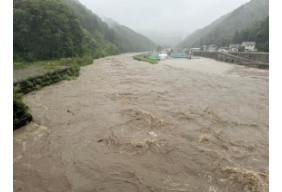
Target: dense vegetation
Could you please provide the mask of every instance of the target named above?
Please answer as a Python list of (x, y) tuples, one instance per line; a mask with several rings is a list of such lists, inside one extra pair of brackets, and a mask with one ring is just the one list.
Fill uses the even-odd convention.
[(64, 57), (82, 56), (82, 51), (81, 46), (83, 34), (78, 21), (71, 9), (66, 6), (59, 0), (14, 0), (13, 26), (14, 28), (13, 38), (14, 52), (14, 60), (28, 60), (26, 61), (53, 59)]
[(234, 35), (232, 41), (235, 43), (240, 43), (243, 41), (255, 41), (256, 43), (256, 48), (257, 46), (258, 50), (268, 52), (269, 50), (269, 17), (266, 17), (263, 21), (256, 23), (250, 27), (240, 31), (237, 30)]
[(122, 52), (141, 51), (149, 50), (154, 48), (154, 44), (145, 37), (123, 26), (111, 28), (96, 15), (76, 0), (14, 0), (14, 35), (13, 39), (14, 43), (14, 62), (28, 62), (42, 60), (50, 60), (69, 57), (86, 57), (97, 58)]
[(114, 30), (115, 33), (114, 40), (122, 52), (136, 52), (154, 50), (156, 46), (153, 42), (146, 37), (142, 35), (137, 33), (129, 28), (125, 26), (121, 25), (114, 21), (110, 19), (104, 19), (106, 23), (110, 26), (110, 28)]
[(135, 52), (151, 50), (155, 48), (155, 44), (146, 37), (142, 35), (137, 33), (125, 26), (120, 25), (112, 20), (106, 18), (106, 22), (102, 21), (98, 16), (84, 6), (77, 0), (65, 0), (68, 5), (73, 9), (78, 17), (82, 27), (86, 30), (87, 38), (85, 42), (88, 42), (86, 51), (98, 45), (102, 45), (104, 49), (100, 50), (96, 50), (96, 52), (101, 52), (103, 55), (108, 53), (112, 54), (120, 52)]
[(78, 1), (74, 0), (64, 0), (67, 5), (73, 10), (78, 19), (84, 34), (83, 39), (82, 48), (85, 55), (88, 55), (94, 58), (104, 57), (105, 56), (119, 53), (121, 52), (118, 48), (114, 41), (114, 35), (115, 37), (114, 31), (109, 28), (107, 24), (103, 22), (100, 18), (91, 11), (84, 6)]
[[(240, 32), (252, 27), (252, 26), (268, 17), (269, 13), (269, 0), (253, 0), (248, 3), (242, 6), (230, 13), (220, 18), (208, 26), (202, 29), (196, 31), (187, 37), (184, 41), (179, 44), (179, 47), (184, 47), (188, 48), (195, 47), (200, 47), (206, 45), (214, 44), (218, 46), (227, 46), (231, 43), (235, 43), (233, 41), (236, 31)], [(260, 41), (259, 46), (268, 41), (267, 33), (263, 32), (259, 36)], [(251, 33), (252, 39), (256, 40), (255, 36), (258, 34), (254, 33)], [(268, 48), (263, 48), (264, 51)]]
[(25, 105), (22, 101), (22, 95), (20, 92), (18, 87), (16, 86), (14, 87), (13, 88), (13, 129), (16, 129), (24, 125), (28, 122), (32, 120), (32, 116), (27, 112), (28, 110), (28, 106)]

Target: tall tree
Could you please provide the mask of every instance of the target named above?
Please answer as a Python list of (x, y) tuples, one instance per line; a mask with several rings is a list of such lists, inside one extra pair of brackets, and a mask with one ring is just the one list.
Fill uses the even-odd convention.
[(14, 53), (15, 59), (21, 57), (26, 60), (43, 60), (64, 57), (69, 57), (82, 54), (81, 47), (83, 34), (80, 26), (78, 20), (71, 9), (64, 4), (61, 0), (14, 0), (13, 17), (13, 31)]

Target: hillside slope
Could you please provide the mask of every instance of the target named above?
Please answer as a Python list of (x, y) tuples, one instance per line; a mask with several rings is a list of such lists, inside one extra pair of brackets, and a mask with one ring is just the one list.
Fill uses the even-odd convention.
[(110, 28), (114, 30), (116, 34), (116, 36), (115, 40), (122, 52), (133, 52), (140, 51), (153, 50), (156, 46), (152, 41), (145, 36), (136, 32), (129, 28), (125, 26), (120, 24), (113, 20), (108, 18), (104, 18), (103, 20), (108, 24)]
[(73, 9), (76, 15), (78, 16), (81, 26), (93, 35), (100, 37), (115, 45), (118, 48), (119, 52), (134, 52), (150, 50), (155, 47), (154, 43), (144, 36), (139, 34), (125, 26), (117, 24), (119, 23), (113, 24), (112, 21), (110, 26), (105, 22), (98, 16), (82, 4), (77, 0), (65, 0), (69, 7)]
[(58, 0), (13, 0), (13, 46), (14, 60), (27, 60), (25, 61), (40, 60), (55, 59), (63, 57), (74, 57), (72, 56), (82, 55), (81, 46), (83, 35), (80, 25), (71, 9), (65, 5), (62, 1)]
[(223, 46), (227, 45), (232, 42), (232, 40), (236, 31), (246, 30), (246, 29), (263, 20), (269, 15), (269, 0), (253, 0), (243, 5), (232, 12), (223, 16), (206, 27), (203, 28), (196, 31), (187, 37), (184, 41), (179, 44), (179, 47), (187, 47), (185, 48), (198, 47), (204, 45), (215, 44), (218, 46)]
[(256, 47), (257, 47), (259, 51), (263, 51), (268, 52), (269, 50), (269, 16), (262, 21), (257, 23), (256, 23), (253, 25), (252, 26), (240, 31), (236, 31), (232, 39), (233, 43), (239, 43), (239, 44), (244, 41), (255, 41), (256, 43)]
[(110, 27), (95, 14), (84, 6), (77, 0), (13, 0), (13, 32), (14, 62), (29, 62), (47, 60), (51, 60), (70, 57), (85, 57), (93, 59), (124, 52), (133, 52), (150, 50), (155, 47), (151, 41), (145, 37), (124, 26), (118, 25), (114, 27)]

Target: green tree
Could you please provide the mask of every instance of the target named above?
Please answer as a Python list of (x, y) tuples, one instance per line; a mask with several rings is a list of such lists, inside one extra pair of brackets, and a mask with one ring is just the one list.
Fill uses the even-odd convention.
[(42, 60), (59, 58), (64, 57), (70, 57), (78, 55), (82, 55), (82, 51), (81, 46), (83, 34), (78, 21), (72, 10), (65, 5), (61, 0), (14, 0), (13, 15), (13, 26), (14, 60), (21, 58), (25, 60)]

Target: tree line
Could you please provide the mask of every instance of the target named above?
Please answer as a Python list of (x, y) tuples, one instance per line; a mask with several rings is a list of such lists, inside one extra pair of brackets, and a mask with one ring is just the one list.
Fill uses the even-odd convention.
[(186, 37), (186, 39), (177, 46), (184, 48), (200, 47), (204, 45), (209, 45), (214, 44), (219, 47), (223, 47), (228, 46), (233, 43), (242, 43), (242, 41), (255, 41), (259, 51), (268, 51), (269, 28), (268, 24), (269, 16), (269, 0), (251, 0), (251, 1), (241, 6), (230, 13), (224, 15), (207, 26), (194, 32)]
[[(47, 60), (71, 57), (86, 57), (97, 58), (118, 53), (132, 51), (144, 51), (152, 48), (153, 43), (149, 42), (145, 45), (140, 42), (140, 46), (135, 41), (135, 47), (131, 46), (132, 39), (128, 40), (127, 38), (128, 34), (126, 34), (121, 38), (119, 33), (102, 21), (99, 17), (76, 0), (13, 0), (13, 35), (14, 61), (19, 62), (23, 61), (28, 62), (40, 60)], [(137, 40), (139, 35), (135, 36)]]
[(262, 21), (257, 23), (256, 23), (250, 27), (240, 31), (237, 30), (234, 35), (232, 41), (235, 43), (240, 43), (244, 41), (252, 41), (256, 42), (256, 47), (257, 47), (259, 51), (263, 51), (268, 52), (269, 50), (269, 16)]

